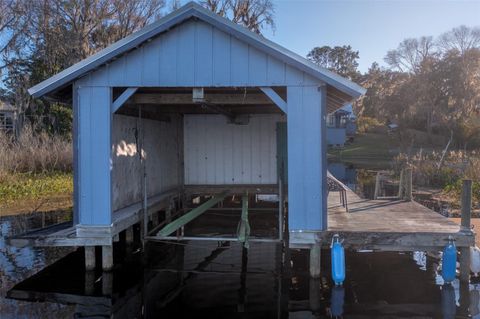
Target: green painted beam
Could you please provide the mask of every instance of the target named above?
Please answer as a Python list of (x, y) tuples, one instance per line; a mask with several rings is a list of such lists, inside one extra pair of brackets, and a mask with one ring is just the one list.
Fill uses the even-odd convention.
[(238, 234), (238, 240), (243, 243), (245, 248), (249, 248), (248, 239), (248, 238), (250, 234), (250, 227), (248, 219), (248, 194), (247, 194), (243, 196), (242, 197), (242, 211), (240, 224)]
[(197, 207), (168, 224), (157, 233), (157, 236), (165, 237), (171, 234), (180, 228), (199, 216), (225, 198), (229, 193), (229, 191), (225, 191), (221, 193), (213, 196), (211, 199)]

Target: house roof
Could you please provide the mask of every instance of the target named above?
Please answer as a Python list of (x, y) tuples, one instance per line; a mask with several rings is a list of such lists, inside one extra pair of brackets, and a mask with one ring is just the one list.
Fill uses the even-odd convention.
[(364, 94), (366, 90), (357, 84), (311, 62), (297, 54), (241, 26), (206, 9), (194, 2), (190, 2), (159, 20), (122, 39), (93, 55), (79, 62), (29, 89), (28, 92), (35, 97), (39, 97), (50, 94), (70, 84), (76, 79), (96, 69), (117, 57), (134, 49), (149, 39), (172, 28), (177, 25), (191, 18), (196, 18), (208, 23), (225, 32), (232, 35), (245, 42), (314, 77), (319, 79), (351, 97), (356, 98)]
[(16, 108), (12, 105), (9, 103), (4, 101), (0, 101), (0, 111), (5, 112), (15, 112), (16, 110)]

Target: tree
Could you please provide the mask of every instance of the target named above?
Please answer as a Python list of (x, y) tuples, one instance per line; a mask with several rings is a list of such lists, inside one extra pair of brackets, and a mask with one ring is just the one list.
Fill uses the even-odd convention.
[(358, 67), (359, 52), (352, 49), (350, 45), (346, 46), (336, 46), (332, 48), (329, 46), (315, 47), (307, 54), (307, 58), (314, 63), (319, 65), (350, 79), (355, 79), (359, 76)]
[[(5, 85), (8, 91), (5, 98), (9, 98), (19, 109), (20, 113), (26, 112), (44, 119), (51, 111), (53, 104), (47, 101), (34, 100), (27, 94), (27, 89), (33, 85), (51, 76), (148, 24), (160, 16), (165, 4), (164, 0), (36, 0), (32, 1), (10, 0), (10, 6), (14, 8), (28, 6), (24, 11), (28, 12), (28, 16), (10, 28), (12, 34), (18, 34), (14, 41), (23, 45), (17, 45), (14, 53), (3, 57), (7, 67)], [(10, 34), (2, 32), (3, 36)]]
[(439, 37), (438, 44), (443, 50), (445, 52), (449, 52), (453, 50), (457, 50), (461, 56), (472, 49), (480, 47), (480, 27), (473, 28), (469, 28), (464, 25), (462, 25), (451, 30), (443, 34)]
[(261, 34), (262, 29), (269, 27), (275, 30), (274, 15), (275, 12), (273, 2), (270, 0), (205, 0), (200, 2), (204, 7), (221, 16), (229, 19), (236, 23), (244, 26), (257, 34)]
[[(3, 60), (16, 53), (24, 44), (22, 40), (26, 30), (30, 17), (30, 4), (28, 1), (0, 0), (0, 53), (3, 57)], [(3, 65), (1, 67), (3, 68), (7, 65)]]
[(436, 53), (435, 50), (434, 42), (432, 37), (422, 37), (418, 39), (412, 39), (412, 38), (403, 40), (399, 45), (397, 49), (388, 51), (384, 60), (391, 68), (402, 72), (417, 73), (421, 67), (422, 63)]

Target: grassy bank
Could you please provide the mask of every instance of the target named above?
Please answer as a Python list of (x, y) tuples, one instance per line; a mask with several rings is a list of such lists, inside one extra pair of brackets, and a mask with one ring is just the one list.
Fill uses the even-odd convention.
[(397, 144), (394, 139), (386, 134), (370, 133), (364, 133), (356, 136), (353, 143), (345, 145), (345, 147), (341, 149), (330, 149), (328, 152), (329, 160), (347, 162), (360, 167), (379, 169), (390, 168), (393, 159), (399, 152)]
[(4, 175), (0, 181), (0, 216), (12, 215), (22, 213), (30, 213), (40, 211), (67, 210), (72, 207), (73, 178), (72, 173), (58, 172), (56, 173), (35, 174), (27, 173), (21, 173)]
[(72, 147), (70, 139), (66, 136), (53, 135), (39, 129), (26, 125), (18, 138), (10, 134), (0, 133), (0, 216), (22, 213), (29, 213), (41, 211), (63, 210), (72, 207), (73, 178), (71, 173), (72, 169)]

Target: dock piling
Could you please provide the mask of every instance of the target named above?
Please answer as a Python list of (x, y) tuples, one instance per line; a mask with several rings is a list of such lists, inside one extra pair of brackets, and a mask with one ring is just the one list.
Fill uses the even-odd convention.
[[(471, 217), (472, 195), (472, 180), (466, 179), (463, 181), (461, 199), (461, 227), (463, 232), (471, 232)], [(470, 262), (471, 264), (470, 247), (460, 248), (460, 282), (469, 282), (470, 278)]]
[(85, 288), (84, 286), (85, 295), (93, 295), (95, 291), (95, 272), (93, 271), (86, 271), (85, 274)]
[(460, 249), (460, 281), (462, 282), (466, 282), (468, 283), (470, 279), (470, 265), (471, 261), (470, 248), (468, 247), (463, 247), (461, 248)]
[(132, 245), (134, 241), (134, 228), (132, 225), (125, 230), (125, 241), (127, 246)]
[(413, 186), (412, 185), (413, 181), (412, 174), (412, 168), (406, 168), (405, 171), (404, 175), (405, 183), (404, 188), (405, 186), (405, 194), (404, 199), (408, 201), (412, 201), (413, 196), (412, 195)]
[(310, 249), (310, 266), (309, 264), (310, 270), (310, 277), (313, 278), (320, 278), (321, 270), (321, 244), (317, 241)]
[(113, 246), (111, 245), (104, 245), (106, 246), (102, 246), (102, 267), (103, 271), (108, 271), (112, 270), (113, 266)]
[(467, 231), (468, 233), (471, 229), (471, 218), (472, 196), (472, 180), (466, 179), (463, 182), (461, 198), (461, 221), (462, 231)]
[(400, 173), (399, 188), (398, 193), (398, 197), (400, 200), (403, 196), (404, 192), (404, 169), (402, 169)]
[(85, 253), (85, 267), (86, 271), (90, 271), (95, 269), (96, 264), (95, 257), (95, 246), (86, 246), (84, 247)]
[(376, 201), (380, 195), (380, 191), (381, 175), (378, 171), (376, 176), (375, 183), (374, 198)]
[(112, 295), (113, 287), (113, 273), (109, 272), (103, 272), (102, 275), (102, 293), (104, 296), (108, 296)]

